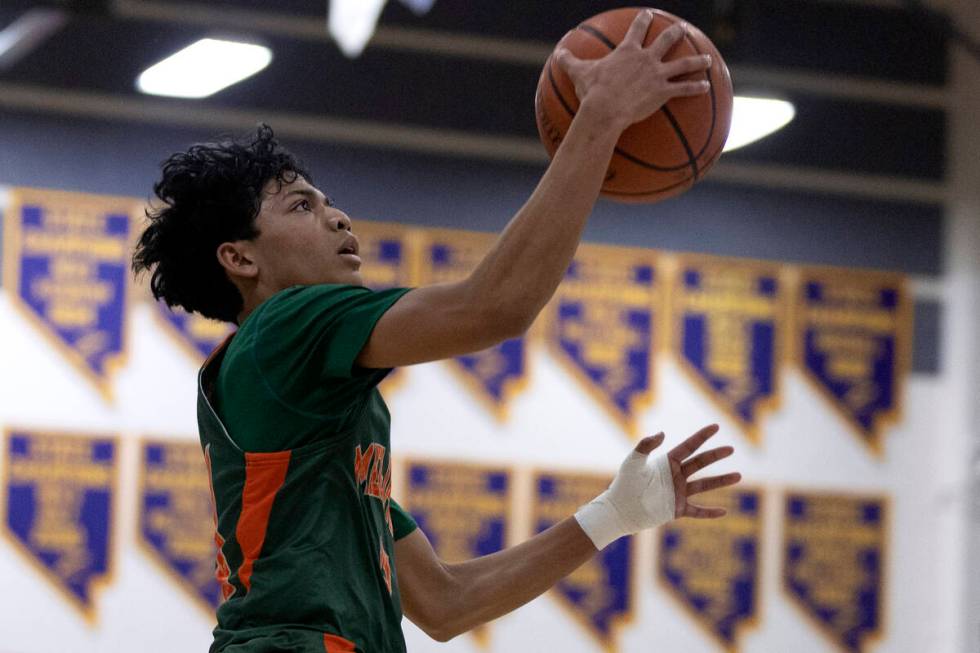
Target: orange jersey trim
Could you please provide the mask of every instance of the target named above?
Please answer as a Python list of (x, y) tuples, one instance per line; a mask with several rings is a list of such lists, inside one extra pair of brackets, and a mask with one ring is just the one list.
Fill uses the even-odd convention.
[(324, 649), (326, 653), (356, 653), (356, 648), (354, 644), (348, 640), (342, 637), (325, 632), (324, 637)]
[(285, 480), (291, 456), (291, 451), (269, 453), (245, 453), (246, 463), (246, 479), (242, 494), (242, 508), (236, 530), (236, 537), (244, 559), (238, 570), (238, 577), (247, 592), (250, 588), (254, 562), (259, 557), (263, 545), (274, 500)]

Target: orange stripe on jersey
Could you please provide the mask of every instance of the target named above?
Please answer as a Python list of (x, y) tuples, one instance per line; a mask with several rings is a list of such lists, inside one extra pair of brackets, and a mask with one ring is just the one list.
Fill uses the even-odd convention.
[(212, 474), (212, 466), (209, 443), (204, 450), (204, 455), (208, 478), (213, 516), (213, 521), (215, 526), (214, 539), (216, 546), (216, 558), (215, 577), (220, 585), (223, 600), (227, 600), (233, 595), (235, 588), (228, 581), (230, 574), (230, 569), (223, 551), (225, 539), (217, 529), (218, 522), (216, 502)]
[(243, 561), (238, 571), (238, 577), (247, 592), (250, 588), (253, 565), (261, 552), (275, 496), (284, 483), (292, 451), (269, 453), (246, 453), (246, 479), (242, 494), (242, 508), (235, 533), (243, 556)]
[(326, 653), (356, 653), (356, 648), (354, 644), (348, 640), (339, 636), (327, 633), (324, 633), (324, 649)]

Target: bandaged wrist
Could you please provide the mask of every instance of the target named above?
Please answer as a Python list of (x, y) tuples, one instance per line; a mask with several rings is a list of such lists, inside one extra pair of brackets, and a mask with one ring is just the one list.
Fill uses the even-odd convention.
[(675, 499), (670, 465), (666, 456), (659, 456), (652, 460), (643, 455), (632, 452), (623, 463), (618, 474), (609, 488), (589, 503), (582, 506), (575, 514), (577, 522), (596, 547), (600, 551), (617, 538), (666, 523), (674, 517)]

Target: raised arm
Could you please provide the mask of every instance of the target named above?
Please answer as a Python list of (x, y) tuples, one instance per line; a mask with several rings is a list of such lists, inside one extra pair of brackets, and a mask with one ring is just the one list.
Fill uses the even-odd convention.
[(599, 60), (582, 61), (563, 50), (557, 60), (574, 82), (581, 104), (570, 128), (538, 186), (476, 269), (463, 281), (420, 288), (409, 292), (383, 315), (357, 361), (362, 367), (390, 367), (441, 359), (479, 350), (525, 332), (555, 291), (574, 254), (597, 197), (618, 137), (627, 127), (657, 111), (669, 98), (706, 93), (708, 86), (704, 81), (670, 81), (679, 76), (707, 68), (711, 61), (700, 55), (664, 62), (663, 57), (684, 34), (684, 27), (678, 24), (666, 30), (648, 48), (641, 47), (653, 14), (641, 11), (620, 46)]
[(724, 516), (724, 509), (696, 506), (687, 500), (695, 494), (737, 483), (741, 475), (734, 473), (688, 481), (688, 477), (716, 461), (731, 455), (732, 447), (719, 447), (685, 460), (718, 430), (716, 426), (709, 426), (696, 433), (664, 457), (649, 460), (648, 456), (663, 440), (662, 434), (641, 440), (625, 461), (609, 489), (570, 517), (519, 545), (496, 553), (460, 563), (450, 564), (438, 558), (425, 535), (419, 529), (395, 543), (395, 560), (403, 610), (408, 617), (434, 639), (446, 641), (461, 633), (508, 613), (534, 599), (577, 568), (613, 540), (682, 516), (713, 518)]

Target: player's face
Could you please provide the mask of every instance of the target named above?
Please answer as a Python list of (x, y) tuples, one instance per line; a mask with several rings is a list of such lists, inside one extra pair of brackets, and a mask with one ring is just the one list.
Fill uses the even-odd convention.
[(263, 202), (255, 224), (260, 233), (252, 242), (253, 255), (258, 266), (260, 278), (268, 286), (280, 290), (296, 285), (333, 284), (364, 285), (360, 273), (359, 244), (351, 229), (351, 221), (345, 213), (332, 206), (328, 198), (300, 175), (293, 182), (281, 184), (274, 179), (266, 185)]

